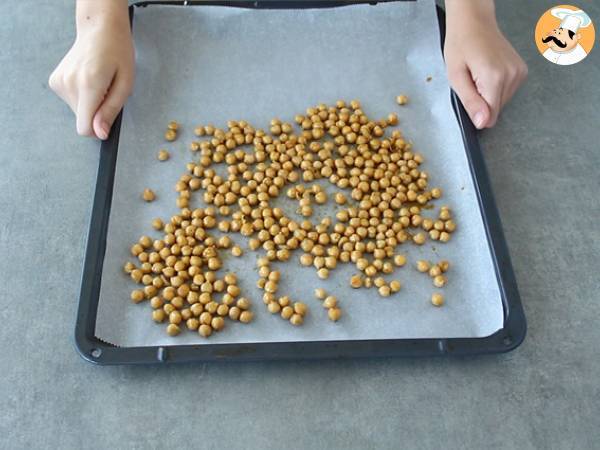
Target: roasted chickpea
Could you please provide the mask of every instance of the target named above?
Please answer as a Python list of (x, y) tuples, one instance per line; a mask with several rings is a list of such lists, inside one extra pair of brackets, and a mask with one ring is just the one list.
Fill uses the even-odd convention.
[(431, 302), (433, 305), (438, 307), (443, 305), (444, 303), (444, 298), (442, 294), (438, 293), (434, 293), (431, 297)]
[(145, 188), (142, 194), (142, 196), (143, 200), (147, 202), (151, 202), (155, 200), (156, 196), (154, 192), (150, 189), (149, 188)]
[(334, 321), (334, 322), (339, 320), (341, 317), (341, 309), (337, 308), (333, 307), (335, 308), (330, 308), (328, 311), (328, 316), (329, 320)]
[(171, 323), (167, 326), (166, 331), (169, 336), (177, 336), (181, 331), (180, 327), (177, 324)]

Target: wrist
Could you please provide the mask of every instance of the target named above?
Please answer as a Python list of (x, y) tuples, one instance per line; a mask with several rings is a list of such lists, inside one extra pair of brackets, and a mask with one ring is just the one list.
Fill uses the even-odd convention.
[(497, 28), (494, 0), (445, 0), (446, 12), (446, 20), (448, 28), (462, 27), (464, 28), (483, 25), (487, 27), (492, 26)]
[(115, 33), (125, 32), (129, 34), (130, 30), (128, 7), (127, 0), (77, 0), (76, 7), (76, 27), (78, 35), (84, 34), (90, 31), (95, 31), (104, 30)]

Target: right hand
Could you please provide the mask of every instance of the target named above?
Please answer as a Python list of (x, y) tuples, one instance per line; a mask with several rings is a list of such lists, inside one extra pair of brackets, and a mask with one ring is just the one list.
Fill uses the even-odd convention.
[(124, 26), (122, 22), (118, 25), (105, 23), (91, 25), (87, 27), (78, 27), (77, 37), (72, 47), (54, 70), (49, 79), (49, 86), (59, 97), (67, 103), (76, 116), (77, 134), (85, 136), (94, 136), (103, 140), (107, 139), (113, 122), (125, 103), (132, 90), (135, 76), (135, 61), (133, 44), (128, 22)]

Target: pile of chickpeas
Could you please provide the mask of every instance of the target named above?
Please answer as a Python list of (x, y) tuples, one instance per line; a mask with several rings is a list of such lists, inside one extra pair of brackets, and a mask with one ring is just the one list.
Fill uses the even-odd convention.
[[(175, 185), (176, 206), (181, 210), (166, 223), (156, 218), (151, 226), (164, 234), (159, 240), (144, 236), (130, 249), (140, 264), (126, 263), (125, 269), (132, 279), (145, 286), (131, 293), (134, 303), (149, 300), (156, 323), (168, 322), (167, 333), (174, 336), (180, 333), (182, 325), (206, 337), (224, 328), (226, 318), (244, 323), (251, 322), (250, 301), (241, 295), (233, 272), (219, 279), (218, 272), (222, 266), (221, 252), (228, 250), (235, 256), (243, 255), (242, 247), (234, 244), (229, 235), (238, 234), (246, 238), (249, 250), (264, 252), (258, 260), (258, 287), (264, 291), (263, 300), (268, 310), (295, 325), (302, 325), (309, 309), (303, 302), (290, 300), (288, 295), (276, 296), (281, 273), (271, 267), (271, 262), (287, 262), (297, 250), (300, 265), (313, 266), (319, 278), (328, 279), (340, 264), (353, 264), (357, 270), (348, 283), (353, 289), (376, 287), (380, 296), (388, 297), (401, 290), (401, 282), (396, 279), (387, 281), (385, 277), (407, 264), (406, 256), (397, 251), (399, 246), (409, 244), (422, 245), (429, 241), (448, 242), (456, 228), (449, 207), (442, 206), (434, 220), (426, 213), (443, 194), (439, 187), (429, 188), (429, 174), (420, 168), (424, 160), (397, 129), (387, 131), (400, 122), (394, 112), (383, 119), (375, 120), (366, 115), (357, 100), (347, 103), (341, 100), (330, 106), (319, 104), (294, 117), (295, 125), (273, 118), (268, 132), (254, 127), (246, 121), (228, 121), (226, 130), (205, 124), (194, 129), (197, 138), (189, 146), (194, 157)], [(420, 260), (416, 269), (431, 274), (435, 288), (445, 286), (449, 264), (446, 260), (425, 268)], [(338, 209), (334, 216), (312, 221), (315, 210), (332, 200)], [(337, 321), (342, 314), (333, 295), (323, 298), (331, 320)], [(296, 203), (294, 218), (272, 203), (279, 196)], [(170, 122), (165, 137), (167, 141), (176, 140), (180, 125)], [(326, 181), (338, 188), (334, 195), (327, 195), (319, 181)], [(200, 197), (208, 207), (194, 208), (189, 205)], [(220, 176), (214, 168), (221, 163), (226, 167), (226, 175)], [(439, 307), (443, 302), (438, 294), (433, 294), (432, 303)], [(214, 229), (226, 234), (218, 239), (209, 232)], [(169, 159), (166, 150), (157, 157), (162, 161)], [(409, 99), (399, 95), (397, 102), (404, 105)]]

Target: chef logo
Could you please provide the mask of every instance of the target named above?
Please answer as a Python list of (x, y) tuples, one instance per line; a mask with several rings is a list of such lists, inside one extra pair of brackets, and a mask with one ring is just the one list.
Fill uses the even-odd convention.
[(535, 29), (535, 41), (539, 51), (546, 59), (555, 64), (562, 65), (571, 65), (583, 60), (592, 49), (595, 38), (595, 29), (590, 17), (582, 10), (577, 7), (568, 5), (560, 5), (546, 11), (540, 18)]

